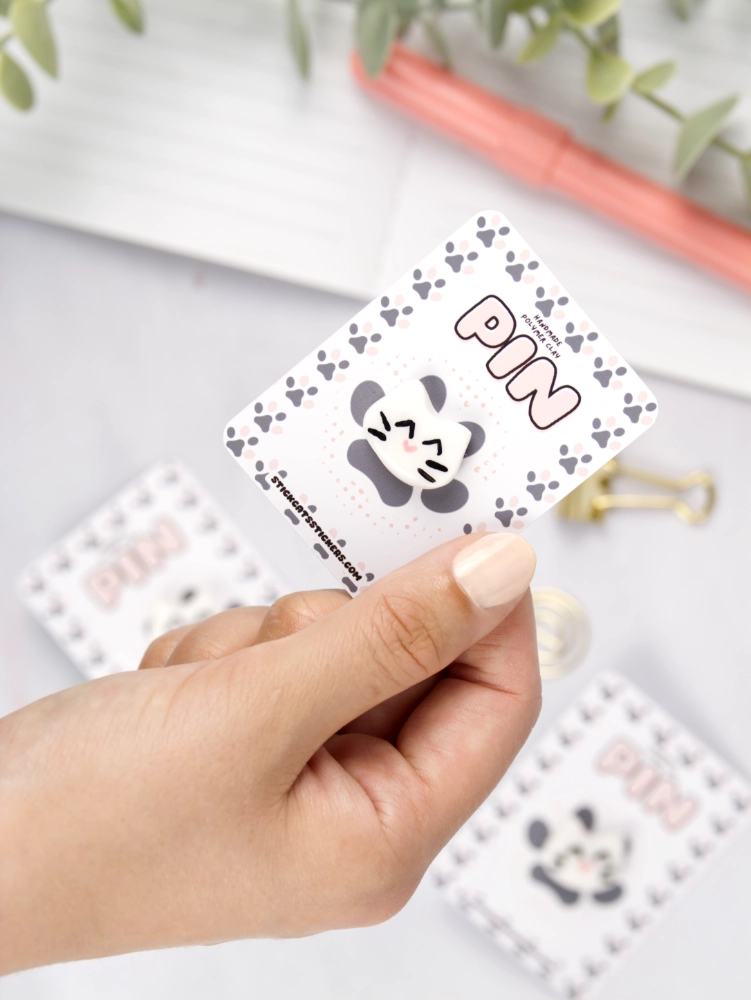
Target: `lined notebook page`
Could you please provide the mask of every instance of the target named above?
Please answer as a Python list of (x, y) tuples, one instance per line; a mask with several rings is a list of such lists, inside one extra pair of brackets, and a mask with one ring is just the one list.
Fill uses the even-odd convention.
[[(379, 283), (388, 284), (479, 208), (497, 207), (503, 210), (562, 282), (624, 354), (637, 367), (751, 397), (751, 299), (748, 294), (551, 191), (534, 190), (502, 174), (478, 158), (423, 130), (412, 146), (393, 233)], [(671, 185), (670, 167), (676, 132), (675, 124), (644, 102), (634, 98), (624, 101), (613, 123), (602, 124), (599, 111), (587, 102), (584, 92), (584, 59), (573, 38), (564, 38), (543, 64), (525, 66), (479, 52), (470, 26), (456, 44), (457, 71), (517, 102), (531, 106), (566, 126), (581, 141), (661, 183)], [(715, 0), (688, 24), (677, 22), (665, 5), (651, 0), (629, 0), (624, 5), (624, 53), (639, 69), (674, 55), (682, 69), (663, 93), (685, 110), (700, 107), (729, 93), (748, 94), (735, 114), (734, 136), (742, 147), (751, 147), (751, 5), (745, 0)], [(747, 226), (751, 224), (751, 213), (745, 207), (738, 163), (711, 150), (684, 187), (691, 197)], [(522, 43), (523, 35), (510, 38), (510, 49)]]
[(0, 104), (0, 205), (12, 211), (352, 295), (368, 296), (373, 288), (390, 223), (389, 207), (400, 182), (404, 149), (414, 128), (369, 100), (350, 83), (347, 59), (352, 29), (336, 5), (327, 4), (316, 22), (314, 78), (308, 85), (299, 79), (287, 47), (283, 3), (258, 0), (147, 0), (147, 34), (136, 38), (119, 26), (103, 0), (66, 0), (51, 8), (61, 51), (62, 80), (46, 83), (37, 72), (39, 106), (26, 117)]
[[(62, 80), (55, 85), (35, 73), (40, 103), (25, 117), (0, 104), (0, 208), (361, 298), (371, 298), (479, 209), (494, 205), (504, 211), (630, 361), (648, 370), (751, 396), (750, 297), (552, 193), (535, 191), (504, 176), (469, 153), (360, 93), (350, 77), (347, 60), (352, 41), (351, 6), (320, 1), (314, 8), (313, 79), (300, 82), (287, 49), (282, 0), (147, 0), (147, 35), (136, 38), (119, 27), (102, 0), (66, 0), (52, 9), (62, 55)], [(605, 127), (583, 93), (584, 60), (573, 39), (565, 38), (543, 64), (525, 68), (482, 49), (472, 19), (456, 17), (451, 26), (458, 71), (516, 101), (539, 109), (571, 129), (578, 139), (667, 184), (676, 127), (662, 115), (638, 99), (626, 100), (615, 121)], [(680, 23), (656, 0), (630, 0), (623, 6), (625, 53), (638, 68), (677, 55), (683, 70), (665, 93), (685, 108), (696, 108), (729, 92), (749, 91), (748, 54), (751, 50), (751, 4), (746, 0), (714, 0), (689, 24)], [(748, 224), (736, 164), (712, 151), (689, 178), (688, 194)], [(751, 146), (751, 98), (739, 110), (738, 140)], [(518, 23), (509, 48), (520, 45), (524, 28)]]

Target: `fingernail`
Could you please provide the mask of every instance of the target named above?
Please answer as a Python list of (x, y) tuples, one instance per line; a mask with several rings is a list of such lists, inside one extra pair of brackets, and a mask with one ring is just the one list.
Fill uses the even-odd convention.
[(535, 571), (536, 557), (533, 548), (521, 537), (510, 533), (489, 533), (463, 550), (455, 557), (452, 568), (456, 582), (473, 603), (486, 610), (512, 601), (520, 596), (529, 586)]

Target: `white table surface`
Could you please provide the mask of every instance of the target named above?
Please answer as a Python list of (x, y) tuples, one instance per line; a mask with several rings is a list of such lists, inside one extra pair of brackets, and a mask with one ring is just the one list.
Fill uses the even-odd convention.
[[(280, 569), (294, 587), (329, 585), (330, 577), (222, 449), (220, 431), (226, 419), (353, 313), (358, 303), (245, 274), (0, 215), (0, 414), (2, 562), (0, 580), (0, 713), (79, 681), (78, 674), (16, 599), (13, 583), (24, 564), (156, 458), (178, 455), (191, 467), (263, 551), (276, 553)], [(570, 678), (548, 684), (541, 725), (546, 725), (598, 668), (621, 669), (747, 774), (751, 772), (751, 661), (749, 545), (751, 403), (651, 378), (661, 402), (660, 422), (628, 454), (632, 464), (675, 473), (706, 467), (716, 476), (720, 501), (709, 525), (692, 529), (663, 513), (615, 512), (602, 525), (570, 525), (551, 513), (528, 531), (540, 554), (536, 583), (564, 587), (582, 599), (593, 621), (593, 646), (587, 661)], [(547, 995), (469, 926), (425, 883), (399, 917), (378, 928), (327, 934), (298, 941), (259, 941), (123, 957), (36, 970), (0, 982), (1, 1000), (260, 998), (264, 1000), (381, 998), (541, 998)], [(751, 912), (751, 832), (739, 839), (603, 988), (602, 1000), (679, 996), (686, 1000), (748, 1000), (748, 919)]]

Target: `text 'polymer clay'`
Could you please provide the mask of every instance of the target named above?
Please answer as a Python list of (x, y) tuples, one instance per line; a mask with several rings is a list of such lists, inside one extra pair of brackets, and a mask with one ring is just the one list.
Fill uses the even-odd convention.
[(499, 348), (488, 361), (486, 366), (493, 378), (502, 379), (516, 372), (507, 384), (506, 391), (512, 399), (519, 401), (530, 398), (529, 415), (534, 426), (543, 430), (554, 425), (574, 411), (581, 403), (581, 395), (574, 387), (567, 385), (554, 389), (557, 372), (555, 363), (548, 358), (535, 358), (538, 348), (536, 341), (527, 335), (514, 336), (516, 328), (516, 318), (504, 301), (493, 294), (486, 296), (461, 316), (455, 325), (455, 331), (459, 337), (466, 340), (475, 337), (485, 346)]

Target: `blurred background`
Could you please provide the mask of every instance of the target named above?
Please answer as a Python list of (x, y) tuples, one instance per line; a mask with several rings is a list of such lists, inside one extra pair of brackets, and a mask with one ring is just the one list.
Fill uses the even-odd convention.
[[(705, 524), (689, 526), (667, 511), (613, 510), (600, 523), (571, 523), (552, 512), (528, 530), (540, 558), (535, 585), (562, 588), (580, 600), (592, 625), (589, 654), (566, 677), (545, 683), (544, 730), (599, 669), (621, 670), (745, 775), (751, 771), (749, 606), (751, 382), (750, 293), (547, 190), (536, 190), (360, 90), (347, 63), (356, 38), (368, 59), (386, 52), (398, 25), (380, 10), (319, 1), (306, 7), (262, 0), (155, 0), (114, 4), (130, 31), (103, 0), (59, 0), (48, 8), (52, 43), (36, 11), (16, 13), (5, 0), (8, 61), (0, 67), (0, 298), (3, 308), (0, 341), (3, 566), (0, 572), (0, 714), (82, 680), (80, 673), (22, 605), (15, 584), (24, 567), (151, 463), (176, 457), (187, 465), (292, 589), (330, 585), (328, 573), (228, 457), (219, 437), (226, 420), (475, 212), (491, 206), (503, 210), (661, 400), (660, 421), (628, 451), (628, 464), (670, 476), (706, 469), (717, 483), (717, 505)], [(673, 186), (681, 140), (694, 112), (710, 111), (688, 136), (699, 152), (680, 188), (686, 197), (748, 230), (744, 175), (750, 181), (751, 4), (746, 0), (623, 0), (567, 23), (632, 70), (609, 64), (606, 93), (592, 83), (591, 53), (573, 30), (549, 28), (557, 5), (507, 5), (503, 41), (498, 40), (499, 5), (485, 2), (448, 18), (437, 6), (405, 8), (406, 44), (434, 55), (447, 43), (456, 72), (567, 127), (580, 141), (651, 179)], [(113, 997), (352, 998), (542, 997), (547, 994), (445, 903), (427, 879), (403, 913), (382, 927), (281, 942), (259, 941), (124, 957), (27, 972), (0, 983), (1, 1000)], [(751, 847), (747, 830), (600, 991), (606, 1000), (667, 994), (746, 1000)], [(684, 117), (680, 120), (633, 90), (637, 72), (675, 60), (678, 70), (650, 95)], [(13, 65), (34, 90), (34, 106), (23, 113), (27, 92)]]

